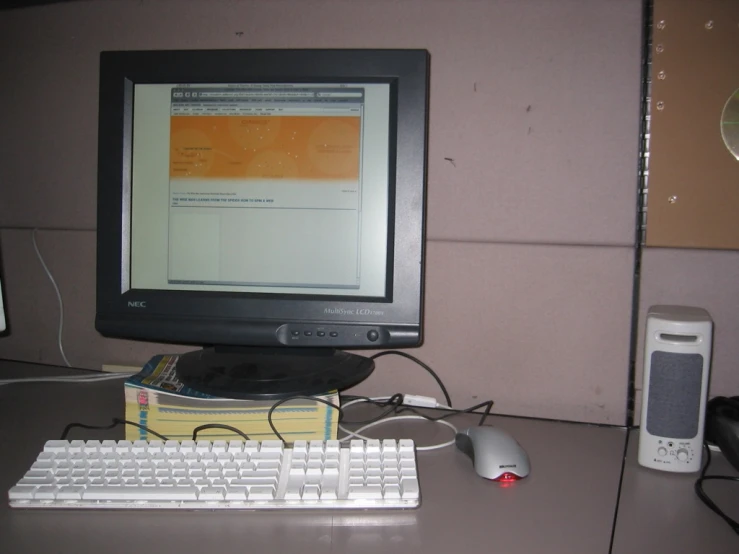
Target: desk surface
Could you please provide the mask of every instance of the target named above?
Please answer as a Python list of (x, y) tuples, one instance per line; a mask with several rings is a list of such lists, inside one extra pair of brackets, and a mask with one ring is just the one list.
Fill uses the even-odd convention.
[[(620, 507), (618, 501), (627, 435), (627, 429), (494, 416), (489, 422), (509, 431), (528, 451), (532, 464), (531, 476), (508, 487), (482, 480), (475, 474), (468, 459), (453, 448), (417, 454), (423, 499), (420, 509), (398, 512), (349, 511), (310, 513), (281, 512), (95, 511), (10, 510), (5, 501), (0, 502), (0, 531), (3, 552), (111, 552), (201, 552), (217, 547), (221, 551), (251, 551), (284, 552), (294, 548), (304, 552), (433, 553), (485, 551), (508, 553), (560, 552), (583, 553), (609, 552), (615, 522), (614, 552), (641, 552), (660, 543), (650, 537), (681, 529), (682, 518), (690, 518), (695, 532), (685, 532), (699, 542), (704, 533), (716, 539), (707, 552), (734, 552), (738, 541), (735, 535), (693, 497), (691, 479), (642, 469), (635, 464), (635, 442), (630, 441)], [(82, 422), (100, 426), (125, 413), (120, 380), (91, 384), (17, 384), (0, 387), (0, 433), (6, 445), (0, 458), (0, 489), (6, 491), (24, 474), (47, 439), (58, 438), (68, 422)], [(420, 445), (449, 439), (449, 429), (426, 422), (399, 422), (373, 428), (375, 437), (410, 437)], [(0, 378), (60, 374), (61, 369), (0, 361)], [(104, 432), (75, 430), (70, 438), (123, 438), (122, 428)], [(671, 504), (688, 505), (687, 511), (672, 510), (673, 518), (665, 519), (656, 508), (662, 497)], [(451, 421), (459, 428), (475, 424), (475, 416), (458, 416)], [(644, 522), (644, 513), (658, 517), (660, 525)]]
[[(612, 554), (631, 554), (644, 552), (734, 554), (739, 551), (739, 536), (725, 523), (702, 503), (693, 490), (697, 474), (681, 474), (657, 471), (642, 467), (637, 463), (638, 441), (638, 430), (630, 432)], [(739, 521), (739, 483), (723, 481), (709, 481), (704, 484), (704, 491), (734, 520)], [(712, 453), (712, 461), (707, 475), (739, 475), (720, 453)]]

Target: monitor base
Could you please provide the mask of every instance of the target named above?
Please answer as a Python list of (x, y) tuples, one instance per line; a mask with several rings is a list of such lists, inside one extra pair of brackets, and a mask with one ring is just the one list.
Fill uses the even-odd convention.
[(374, 369), (374, 361), (366, 357), (334, 349), (237, 347), (214, 347), (188, 353), (180, 356), (177, 362), (176, 371), (178, 379), (190, 388), (218, 397), (254, 400), (274, 400), (302, 395), (308, 396), (324, 394), (334, 390), (342, 390), (355, 385), (367, 378)]

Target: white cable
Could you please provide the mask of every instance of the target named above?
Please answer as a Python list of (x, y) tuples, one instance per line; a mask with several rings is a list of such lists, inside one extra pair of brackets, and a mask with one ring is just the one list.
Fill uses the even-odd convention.
[(71, 368), (71, 365), (66, 357), (63, 348), (62, 341), (63, 323), (64, 319), (63, 312), (63, 301), (58, 287), (39, 250), (36, 240), (36, 236), (37, 228), (34, 228), (32, 232), (32, 241), (37, 256), (52, 284), (56, 293), (59, 305), (59, 316), (58, 339), (58, 346), (62, 357), (67, 366)]
[(61, 376), (55, 377), (35, 377), (0, 380), (0, 386), (19, 383), (35, 383), (39, 382), (62, 383), (90, 383), (118, 379), (127, 378), (135, 374), (131, 373), (116, 373), (114, 374)]
[[(458, 430), (454, 425), (444, 420), (430, 420), (421, 416), (415, 415), (407, 415), (403, 416), (395, 416), (379, 420), (368, 424), (355, 431), (351, 431), (340, 425), (338, 428), (349, 435), (339, 440), (344, 442), (352, 438), (356, 438), (364, 440), (370, 440), (370, 438), (362, 435), (361, 433), (372, 427), (390, 422), (402, 420), (418, 420), (442, 424), (452, 429), (456, 437)], [(439, 444), (427, 446), (416, 446), (416, 451), (427, 451), (444, 448), (455, 444), (455, 439)]]
[[(404, 416), (395, 416), (382, 419), (368, 424), (354, 431), (348, 429), (341, 425), (337, 427), (342, 431), (348, 435), (339, 440), (343, 443), (352, 438), (358, 438), (364, 440), (370, 439), (360, 434), (370, 428), (390, 421), (405, 420), (420, 420), (442, 424), (452, 429), (456, 435), (458, 431), (456, 427), (450, 423), (444, 420), (430, 420), (418, 415), (408, 415)], [(342, 405), (342, 410), (349, 406), (370, 401), (381, 402), (389, 400), (391, 397), (385, 396), (383, 397), (375, 397), (367, 399), (360, 398), (348, 402)], [(416, 447), (416, 451), (426, 451), (443, 448), (455, 444), (455, 440), (451, 440), (440, 444), (421, 447)]]

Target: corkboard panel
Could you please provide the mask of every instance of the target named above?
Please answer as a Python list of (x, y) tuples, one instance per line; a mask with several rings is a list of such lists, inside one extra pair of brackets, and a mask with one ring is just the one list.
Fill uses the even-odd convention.
[(718, 249), (739, 249), (739, 99), (739, 2), (732, 0), (655, 0), (653, 14), (649, 157), (648, 200), (646, 246)]

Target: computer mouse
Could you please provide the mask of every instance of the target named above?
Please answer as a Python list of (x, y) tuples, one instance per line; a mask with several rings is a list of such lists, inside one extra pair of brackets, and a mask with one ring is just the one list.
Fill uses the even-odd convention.
[(499, 428), (487, 426), (479, 426), (469, 428), (457, 433), (455, 440), (457, 448), (471, 458), (476, 473), (482, 477), (491, 480), (508, 482), (524, 478), (530, 473), (530, 463), (527, 453), (511, 435)]

